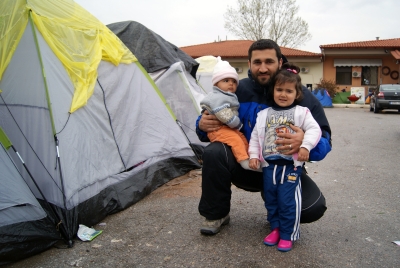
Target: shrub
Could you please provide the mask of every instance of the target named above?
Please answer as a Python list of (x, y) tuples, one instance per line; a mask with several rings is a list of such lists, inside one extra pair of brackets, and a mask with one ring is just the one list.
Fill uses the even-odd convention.
[(337, 90), (337, 86), (335, 80), (320, 79), (320, 82), (316, 84), (317, 86), (317, 88), (323, 88), (327, 90), (331, 98), (332, 99), (336, 94)]

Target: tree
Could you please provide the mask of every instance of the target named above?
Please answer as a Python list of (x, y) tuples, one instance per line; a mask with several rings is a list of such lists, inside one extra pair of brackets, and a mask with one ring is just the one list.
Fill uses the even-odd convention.
[(238, 0), (236, 9), (228, 6), (227, 12), (224, 14), (225, 22), (224, 28), (241, 39), (250, 40), (257, 40), (267, 38), (274, 40), (278, 45), (292, 48), (300, 46), (310, 39), (311, 35), (308, 31), (308, 23), (296, 15), (298, 11), (298, 7), (295, 0)]

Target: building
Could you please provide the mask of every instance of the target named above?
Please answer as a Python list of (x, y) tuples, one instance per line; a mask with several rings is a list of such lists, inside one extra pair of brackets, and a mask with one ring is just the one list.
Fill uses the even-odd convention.
[[(204, 56), (212, 56), (216, 57), (219, 56), (224, 60), (228, 61), (237, 70), (240, 79), (247, 77), (248, 69), (248, 50), (250, 46), (254, 41), (248, 40), (229, 40), (225, 41), (221, 41), (210, 43), (181, 47), (182, 50), (195, 59)], [(319, 82), (323, 75), (322, 54), (283, 47), (281, 47), (282, 54), (291, 62), (299, 66), (302, 69), (300, 74), (303, 84), (315, 88), (317, 82)]]
[(376, 40), (345, 43), (324, 45), (320, 46), (323, 62), (323, 78), (329, 80), (334, 80), (338, 86), (337, 90), (349, 91), (355, 87), (364, 87), (366, 94), (376, 88), (378, 84), (399, 83), (400, 57), (400, 38), (380, 40), (378, 36)]

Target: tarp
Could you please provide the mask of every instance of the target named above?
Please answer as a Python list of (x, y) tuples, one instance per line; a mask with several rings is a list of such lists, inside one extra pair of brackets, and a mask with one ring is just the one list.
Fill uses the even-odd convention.
[(314, 89), (312, 93), (315, 95), (322, 105), (324, 107), (333, 107), (332, 102), (332, 100), (327, 90), (322, 88), (316, 88), (318, 89)]
[(132, 21), (125, 21), (109, 24), (106, 26), (119, 37), (136, 57), (149, 74), (168, 67), (177, 62), (182, 61), (186, 69), (194, 78), (199, 64), (192, 58), (176, 46), (167, 41), (159, 35), (138, 22)]

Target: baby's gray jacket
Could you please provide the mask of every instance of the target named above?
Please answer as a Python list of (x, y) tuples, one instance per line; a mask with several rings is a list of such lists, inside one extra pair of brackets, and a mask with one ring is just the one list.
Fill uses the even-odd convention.
[(213, 114), (223, 123), (234, 129), (239, 129), (243, 126), (238, 116), (238, 110), (240, 106), (239, 102), (237, 98), (236, 94), (228, 92), (223, 91), (214, 85), (213, 91), (208, 94), (200, 103), (202, 109), (206, 109), (210, 114)]

